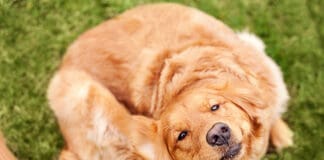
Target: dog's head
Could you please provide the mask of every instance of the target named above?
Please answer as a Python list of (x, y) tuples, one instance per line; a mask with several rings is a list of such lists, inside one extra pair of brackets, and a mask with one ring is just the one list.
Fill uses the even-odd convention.
[[(264, 97), (272, 97), (264, 89), (262, 85), (266, 84), (257, 79), (236, 62), (233, 54), (216, 48), (205, 49), (197, 48), (176, 56), (165, 65), (165, 72), (162, 72), (162, 76), (166, 75), (164, 81), (170, 82), (164, 85), (162, 96), (164, 101), (160, 103), (162, 110), (158, 113), (161, 120), (161, 124), (165, 141), (170, 154), (175, 159), (213, 159), (217, 160), (234, 159), (256, 159), (263, 155), (267, 148), (270, 122), (265, 122), (267, 114), (263, 114), (270, 102)], [(202, 54), (197, 54), (200, 52), (205, 52)]]
[(235, 159), (239, 159), (257, 156), (264, 153), (267, 145), (268, 137), (262, 126), (254, 115), (253, 104), (249, 103), (248, 98), (255, 99), (258, 97), (245, 97), (244, 92), (242, 95), (226, 93), (220, 93), (223, 91), (217, 91), (206, 89), (198, 89), (186, 92), (178, 97), (176, 101), (168, 106), (161, 119), (161, 123), (163, 128), (163, 135), (167, 144), (168, 150), (174, 159), (213, 159), (218, 160)]

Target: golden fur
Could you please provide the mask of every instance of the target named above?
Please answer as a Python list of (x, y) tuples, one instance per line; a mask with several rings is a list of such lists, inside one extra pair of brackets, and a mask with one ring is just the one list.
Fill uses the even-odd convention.
[(0, 160), (16, 160), (15, 156), (13, 155), (6, 145), (5, 140), (0, 131)]
[[(61, 159), (211, 159), (260, 159), (266, 151), (270, 134), (275, 146), (281, 148), (292, 144), (291, 137), (292, 133), (280, 118), (281, 114), (285, 109), (289, 97), (287, 92), (279, 69), (273, 61), (264, 53), (263, 43), (256, 37), (246, 33), (236, 34), (229, 28), (221, 22), (195, 9), (175, 4), (156, 4), (137, 7), (99, 25), (83, 34), (69, 47), (59, 70), (51, 82), (48, 93), (50, 104), (57, 117), (66, 142), (66, 148), (61, 155)], [(224, 122), (231, 128), (231, 138), (227, 146), (209, 146), (206, 141), (206, 133), (217, 122)], [(184, 140), (177, 140), (179, 133), (184, 130), (189, 132)], [(217, 103), (221, 107), (216, 111), (212, 112), (209, 107)], [(237, 146), (241, 148), (237, 155), (232, 155), (230, 151)]]

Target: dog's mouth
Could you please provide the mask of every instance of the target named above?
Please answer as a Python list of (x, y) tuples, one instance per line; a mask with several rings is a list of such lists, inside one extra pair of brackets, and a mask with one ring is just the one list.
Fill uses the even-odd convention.
[(239, 154), (242, 147), (241, 148), (241, 143), (237, 143), (239, 144), (235, 144), (228, 146), (228, 148), (225, 152), (221, 159), (219, 160), (230, 160)]

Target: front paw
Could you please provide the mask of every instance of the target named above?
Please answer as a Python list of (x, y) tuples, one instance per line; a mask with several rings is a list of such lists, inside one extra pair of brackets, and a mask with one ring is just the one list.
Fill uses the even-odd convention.
[(283, 150), (282, 149), (293, 145), (293, 133), (292, 131), (284, 121), (280, 118), (273, 124), (273, 125), (271, 129), (271, 141), (272, 143), (275, 147), (277, 151)]

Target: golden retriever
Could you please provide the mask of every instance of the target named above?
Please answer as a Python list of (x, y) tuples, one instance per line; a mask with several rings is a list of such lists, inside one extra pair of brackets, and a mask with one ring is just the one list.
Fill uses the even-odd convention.
[(56, 115), (66, 143), (66, 147), (61, 154), (61, 159), (170, 159), (179, 160), (194, 159), (213, 160), (244, 159), (248, 160), (259, 159), (265, 154), (268, 145), (269, 137), (278, 149), (288, 146), (292, 144), (292, 132), (280, 117), (285, 110), (289, 97), (279, 67), (265, 54), (263, 42), (254, 35), (247, 33), (235, 33), (228, 27), (218, 20), (195, 9), (175, 4), (151, 4), (137, 7), (101, 24), (81, 35), (69, 48), (58, 71), (51, 82), (48, 92), (50, 105)]
[(6, 145), (4, 137), (3, 138), (1, 131), (0, 134), (0, 160), (16, 160), (15, 156), (13, 155)]

